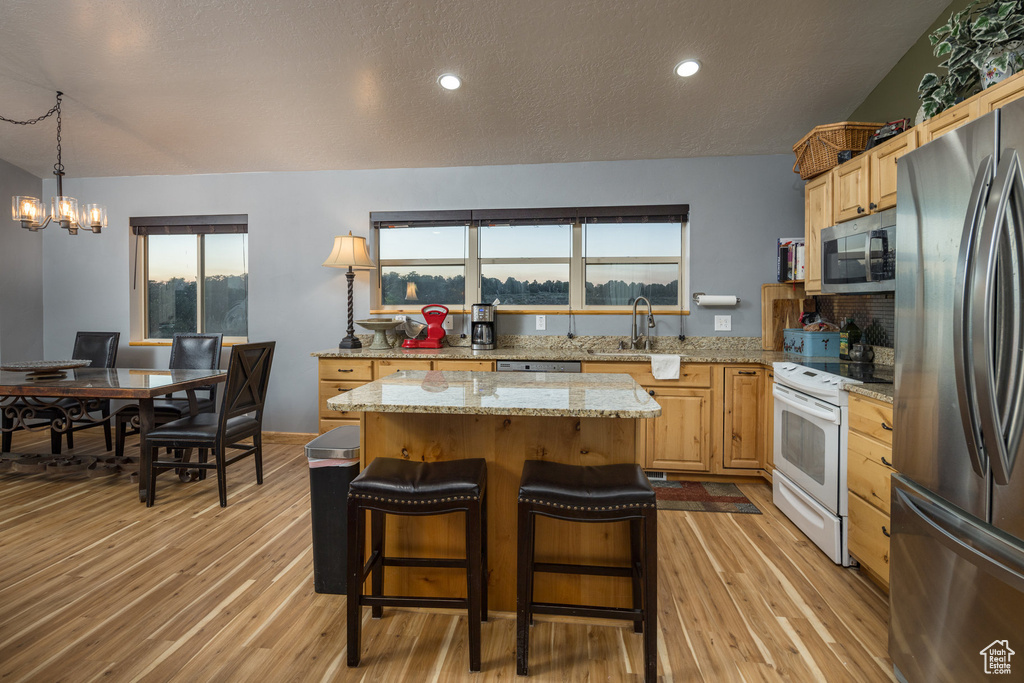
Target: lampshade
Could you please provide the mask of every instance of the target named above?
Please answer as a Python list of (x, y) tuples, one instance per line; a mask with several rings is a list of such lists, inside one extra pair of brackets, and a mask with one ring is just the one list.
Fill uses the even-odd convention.
[(351, 267), (355, 269), (372, 269), (376, 267), (371, 259), (367, 249), (365, 237), (354, 237), (351, 230), (347, 236), (336, 236), (332, 251), (328, 258), (322, 265), (328, 267), (335, 267), (344, 268)]

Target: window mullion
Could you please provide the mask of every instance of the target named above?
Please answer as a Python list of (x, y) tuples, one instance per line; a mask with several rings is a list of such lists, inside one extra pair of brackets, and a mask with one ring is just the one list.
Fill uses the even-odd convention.
[(202, 235), (197, 235), (198, 244), (197, 247), (197, 274), (196, 295), (197, 299), (196, 306), (196, 329), (197, 333), (201, 333), (205, 332), (203, 323), (204, 317), (203, 313), (205, 273), (205, 241)]
[(481, 297), (481, 273), (479, 253), (479, 240), (478, 227), (477, 223), (471, 223), (467, 228), (467, 245), (464, 272), (464, 308), (468, 311), (472, 304), (478, 302)]
[(572, 238), (569, 266), (570, 292), (570, 310), (582, 309), (584, 302), (585, 282), (585, 264), (583, 254), (583, 235), (582, 224), (577, 221), (572, 225), (571, 240)]

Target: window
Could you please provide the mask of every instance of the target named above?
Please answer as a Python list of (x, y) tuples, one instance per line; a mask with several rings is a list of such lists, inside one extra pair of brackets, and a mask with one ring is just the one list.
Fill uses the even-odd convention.
[(380, 275), (373, 308), (385, 310), (414, 309), (428, 303), (440, 303), (456, 309), (468, 309), (473, 303), (499, 301), (505, 310), (548, 309), (552, 310), (597, 311), (630, 306), (640, 294), (662, 309), (686, 309), (680, 282), (684, 282), (685, 253), (688, 206), (682, 205), (642, 207), (594, 207), (574, 209), (531, 209), (371, 213)]
[(136, 263), (132, 297), (133, 304), (132, 341), (153, 341), (170, 340), (175, 333), (211, 332), (223, 334), (228, 341), (245, 341), (247, 337), (248, 262), (247, 253), (247, 215), (132, 218), (130, 222), (135, 240)]

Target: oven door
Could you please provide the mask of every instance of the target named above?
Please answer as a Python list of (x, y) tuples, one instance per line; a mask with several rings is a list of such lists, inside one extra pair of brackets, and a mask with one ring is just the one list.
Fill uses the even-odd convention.
[(795, 484), (836, 515), (843, 515), (839, 501), (842, 410), (838, 407), (775, 383), (773, 387), (774, 407), (774, 465)]

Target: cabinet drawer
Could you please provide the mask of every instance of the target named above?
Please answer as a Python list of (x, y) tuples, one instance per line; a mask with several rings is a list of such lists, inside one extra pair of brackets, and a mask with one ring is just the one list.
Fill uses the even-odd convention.
[(376, 362), (376, 375), (377, 379), (384, 377), (399, 371), (408, 370), (417, 370), (428, 371), (432, 369), (432, 362), (428, 360), (380, 360)]
[(890, 505), (891, 475), (896, 471), (883, 463), (882, 459), (891, 464), (891, 448), (872, 439), (863, 436), (856, 432), (850, 432), (848, 450), (848, 489), (885, 513), (890, 515)]
[(870, 570), (888, 586), (889, 580), (889, 558), (890, 540), (888, 536), (890, 520), (888, 516), (856, 495), (850, 495), (849, 500), (849, 528), (848, 537), (849, 551), (864, 566)]
[(443, 360), (443, 361), (433, 361), (433, 369), (444, 371), (494, 371), (494, 361), (472, 360)]
[(332, 381), (339, 380), (356, 380), (369, 381), (373, 379), (372, 370), (372, 360), (338, 359), (321, 358), (319, 362), (319, 379)]
[(591, 372), (629, 374), (640, 384), (645, 387), (652, 386), (698, 387), (706, 388), (711, 386), (712, 366), (708, 364), (681, 364), (679, 380), (658, 380), (652, 375), (650, 362), (613, 362), (591, 363), (584, 363), (584, 372)]
[(852, 393), (849, 398), (849, 408), (850, 430), (872, 437), (890, 446), (892, 445), (893, 409), (891, 405), (865, 398)]
[(330, 382), (321, 380), (319, 383), (319, 413), (322, 418), (340, 419), (341, 418), (353, 418), (358, 419), (360, 413), (356, 412), (341, 411), (337, 411), (329, 409), (326, 403), (328, 399), (363, 385), (365, 382), (349, 381), (334, 381)]
[(322, 434), (340, 426), (351, 425), (359, 426), (360, 422), (359, 419), (329, 419), (321, 418), (319, 421), (319, 433)]

